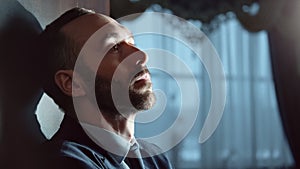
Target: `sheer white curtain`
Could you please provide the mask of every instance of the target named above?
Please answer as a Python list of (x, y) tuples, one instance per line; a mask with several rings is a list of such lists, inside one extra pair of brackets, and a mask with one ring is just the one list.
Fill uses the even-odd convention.
[[(227, 104), (221, 124), (215, 135), (207, 144), (201, 146), (207, 150), (201, 153), (207, 157), (204, 167), (215, 168), (267, 168), (286, 167), (292, 164), (292, 158), (283, 133), (281, 121), (278, 111), (270, 63), (268, 40), (266, 32), (250, 33), (243, 29), (234, 17), (226, 22), (222, 23), (218, 29), (208, 35), (219, 53), (225, 69), (228, 89)], [(210, 149), (215, 145), (215, 149)]]
[[(197, 79), (201, 97), (199, 114), (195, 124), (188, 136), (177, 146), (168, 153), (175, 167), (180, 168), (276, 168), (282, 168), (291, 166), (293, 162), (282, 128), (280, 116), (279, 116), (270, 63), (268, 40), (266, 32), (250, 33), (243, 29), (235, 18), (224, 22), (212, 32), (207, 35), (214, 45), (222, 61), (226, 75), (227, 85), (227, 98), (225, 110), (221, 122), (216, 131), (208, 141), (203, 144), (198, 144), (198, 138), (210, 105), (210, 97), (211, 87), (207, 73), (201, 62), (189, 48), (177, 40), (170, 37), (154, 34), (149, 34), (136, 36), (136, 40), (137, 46), (147, 51), (152, 48), (165, 50), (170, 52), (185, 62), (193, 72)], [(164, 58), (158, 61), (152, 60), (150, 55), (149, 63), (162, 62), (170, 70), (174, 71), (176, 77), (172, 77), (163, 71), (152, 69), (154, 88), (164, 91), (168, 101), (163, 114), (155, 121), (149, 124), (137, 124), (137, 128), (136, 135), (143, 137), (149, 137), (157, 134), (165, 130), (170, 127), (177, 115), (180, 108), (181, 99), (180, 88), (174, 79), (182, 79), (188, 86), (192, 78), (181, 73), (181, 68), (177, 66), (173, 59)], [(133, 21), (123, 23), (134, 31), (136, 26), (140, 26), (153, 27), (154, 30), (161, 29), (162, 32), (167, 31), (177, 31), (172, 24), (152, 18), (142, 17)], [(189, 107), (182, 107), (182, 112), (189, 116)], [(190, 107), (196, 104), (192, 102), (194, 93), (190, 92), (191, 102)], [(192, 22), (200, 27), (199, 22)]]

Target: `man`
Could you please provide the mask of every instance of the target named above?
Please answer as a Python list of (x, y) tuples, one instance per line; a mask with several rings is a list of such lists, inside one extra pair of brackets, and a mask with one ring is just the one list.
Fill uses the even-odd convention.
[(50, 159), (54, 161), (57, 168), (84, 168), (88, 169), (109, 168), (172, 168), (168, 160), (157, 146), (134, 138), (134, 120), (138, 111), (146, 110), (152, 107), (155, 101), (149, 72), (145, 65), (147, 61), (147, 55), (135, 47), (133, 37), (129, 31), (110, 17), (79, 8), (75, 8), (68, 11), (45, 28), (40, 37), (41, 43), (41, 50), (46, 57), (44, 61), (47, 65), (43, 70), (47, 73), (42, 79), (45, 92), (54, 100), (66, 114), (59, 130), (47, 144)]

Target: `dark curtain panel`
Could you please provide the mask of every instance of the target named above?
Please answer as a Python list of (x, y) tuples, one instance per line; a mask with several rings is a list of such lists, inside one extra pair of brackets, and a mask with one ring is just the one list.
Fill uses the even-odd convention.
[(0, 93), (1, 131), (0, 142), (1, 168), (32, 168), (36, 149), (36, 145), (43, 140), (43, 136), (39, 129), (39, 125), (34, 113), (38, 102), (42, 94), (42, 91), (36, 78), (39, 77), (38, 71), (39, 59), (34, 53), (34, 41), (42, 29), (35, 17), (29, 12), (17, 1), (7, 0), (2, 0), (0, 8)]

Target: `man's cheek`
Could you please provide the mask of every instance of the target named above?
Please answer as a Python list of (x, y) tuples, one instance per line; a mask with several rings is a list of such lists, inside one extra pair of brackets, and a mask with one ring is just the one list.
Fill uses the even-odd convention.
[(125, 66), (120, 65), (114, 70), (112, 81), (115, 82), (119, 82), (127, 86), (129, 85), (131, 78), (130, 72), (128, 70)]

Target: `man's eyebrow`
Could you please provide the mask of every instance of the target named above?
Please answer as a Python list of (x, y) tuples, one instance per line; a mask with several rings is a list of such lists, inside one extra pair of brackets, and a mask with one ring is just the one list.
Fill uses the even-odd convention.
[(114, 38), (118, 38), (119, 36), (119, 34), (117, 33), (109, 33), (108, 35), (107, 33), (106, 39)]
[(104, 41), (102, 42), (116, 43), (120, 37), (120, 34), (116, 32), (111, 32), (113, 33), (109, 33), (105, 36), (104, 37), (102, 40)]
[[(107, 34), (107, 36), (105, 36), (105, 40), (111, 40), (109, 39), (116, 40), (120, 38), (122, 38), (120, 35), (119, 33), (114, 32), (112, 33)], [(133, 33), (128, 32), (128, 36), (124, 37), (123, 38), (128, 39), (128, 38), (132, 38), (133, 39), (134, 38), (132, 34)]]

